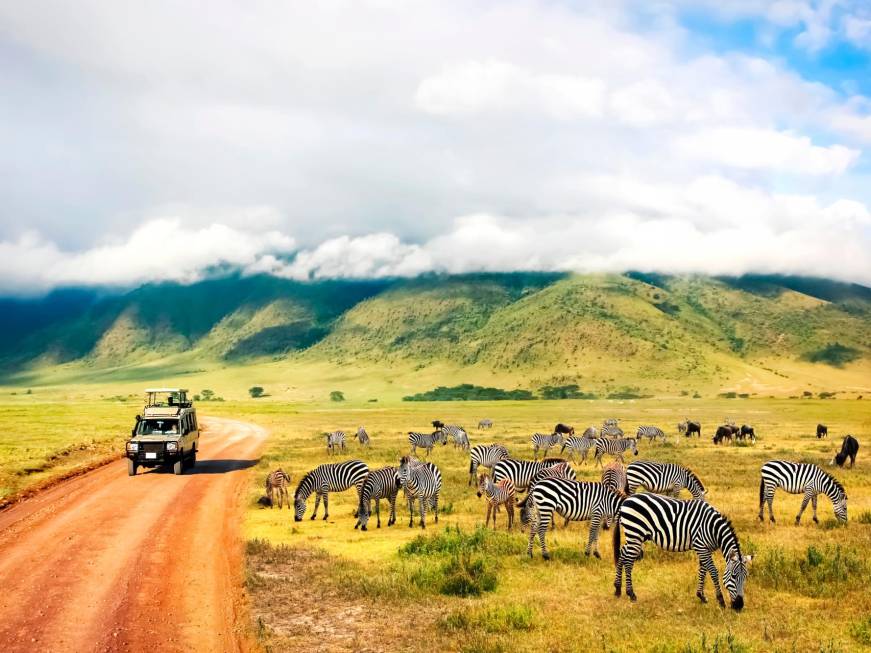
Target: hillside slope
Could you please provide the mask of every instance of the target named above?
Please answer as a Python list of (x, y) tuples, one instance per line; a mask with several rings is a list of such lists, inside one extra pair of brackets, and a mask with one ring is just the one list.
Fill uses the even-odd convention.
[(24, 302), (7, 302), (0, 362), (11, 382), (21, 374), (65, 364), (94, 371), (184, 360), (223, 366), (248, 366), (270, 361), (351, 367), (419, 370), (431, 367), (485, 371), (525, 383), (576, 382), (587, 388), (660, 387), (667, 380), (675, 387), (729, 386), (732, 381), (750, 376), (767, 385), (799, 368), (803, 379), (821, 371), (843, 368), (867, 370), (871, 359), (871, 289), (815, 279), (764, 277), (722, 279), (635, 274), (617, 275), (573, 275), (512, 273), (365, 282), (338, 281), (302, 283), (266, 277), (230, 277), (187, 286), (171, 284), (147, 285), (126, 294), (102, 298), (87, 296), (71, 309), (67, 304), (53, 311), (41, 300), (38, 311)]

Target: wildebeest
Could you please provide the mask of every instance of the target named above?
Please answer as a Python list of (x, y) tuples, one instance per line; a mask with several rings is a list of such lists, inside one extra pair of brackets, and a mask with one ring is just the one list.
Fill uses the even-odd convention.
[(748, 437), (752, 441), (750, 442), (755, 442), (756, 438), (755, 431), (753, 427), (745, 424), (741, 426), (740, 431), (737, 435), (742, 440)]
[(842, 468), (848, 456), (850, 459), (850, 468), (854, 466), (857, 453), (859, 448), (859, 444), (857, 439), (851, 435), (847, 435), (844, 439), (842, 443), (841, 451), (835, 455), (830, 464), (836, 464)]
[(718, 427), (714, 437), (713, 438), (713, 444), (720, 444), (724, 439), (728, 439), (731, 441), (733, 434), (732, 428), (728, 425), (723, 425)]
[(554, 428), (554, 433), (566, 435), (574, 435), (574, 427), (562, 423), (558, 423)]
[(687, 421), (686, 426), (686, 437), (689, 437), (695, 434), (699, 437), (701, 437), (701, 426), (699, 422), (691, 421)]
[(816, 430), (816, 436), (818, 439), (823, 437), (827, 437), (828, 433), (827, 426), (822, 424), (818, 424)]
[(433, 420), (431, 423), (434, 428), (436, 429), (440, 429), (444, 428), (445, 424), (441, 421), (439, 420)]

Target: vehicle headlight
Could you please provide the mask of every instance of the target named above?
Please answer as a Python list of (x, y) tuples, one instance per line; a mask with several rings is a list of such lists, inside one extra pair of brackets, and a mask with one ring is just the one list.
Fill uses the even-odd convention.
[(176, 442), (167, 442), (166, 447), (168, 452), (169, 451), (177, 451), (178, 447), (178, 443)]
[(138, 443), (136, 442), (127, 442), (126, 447), (128, 452), (137, 452), (138, 450)]

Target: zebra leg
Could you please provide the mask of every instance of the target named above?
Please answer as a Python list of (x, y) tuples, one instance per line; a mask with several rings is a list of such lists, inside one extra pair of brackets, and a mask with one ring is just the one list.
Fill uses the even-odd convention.
[[(704, 552), (697, 552), (699, 560), (698, 577), (698, 582), (696, 595), (702, 603), (708, 603), (704, 593), (704, 587), (705, 581), (708, 571), (707, 563), (710, 563), (712, 562), (710, 553), (705, 554)], [(707, 562), (706, 562), (704, 556), (707, 555)]]
[(597, 559), (601, 558), (598, 548), (598, 541), (599, 531), (602, 519), (602, 515), (599, 513), (593, 515), (591, 521), (590, 532), (587, 545), (585, 551), (585, 556), (589, 556), (594, 546), (593, 554)]
[[(376, 498), (375, 501), (376, 512), (377, 528), (381, 528), (380, 517), (380, 498)], [(371, 513), (371, 506), (370, 508), (370, 515)]]
[(272, 487), (268, 487), (267, 490), (266, 494), (269, 501), (270, 506), (270, 509), (272, 509), (274, 504), (273, 497), (273, 492)]
[(768, 505), (769, 517), (770, 523), (777, 523), (773, 514), (773, 501), (775, 489), (776, 488), (772, 487), (766, 489), (766, 501)]
[(529, 524), (528, 522), (529, 532), (527, 554), (531, 559), (533, 556), (533, 547), (537, 529), (537, 516), (533, 515), (530, 515)]
[(438, 495), (436, 495), (433, 499), (433, 507), (435, 519), (435, 524), (438, 524), (438, 517), (439, 513), (438, 508)]
[(812, 495), (811, 490), (806, 490), (800, 509), (794, 523), (799, 526), (802, 515), (811, 499)]
[(548, 527), (552, 519), (552, 514), (549, 514), (545, 511), (544, 513), (540, 511), (539, 512), (537, 523), (537, 528), (539, 540), (542, 552), (542, 556), (544, 560), (550, 560), (550, 555), (547, 549), (546, 540), (546, 535)]
[(324, 497), (323, 501), (324, 505), (324, 515), (322, 519), (325, 520), (329, 519), (328, 518), (328, 493), (324, 493)]
[(813, 520), (815, 523), (819, 523), (817, 516), (817, 505), (818, 495), (813, 493), (811, 501), (813, 512)]
[(725, 607), (725, 600), (720, 586), (717, 568), (712, 559), (711, 551), (698, 551), (700, 567), (699, 576), (700, 574), (700, 588), (697, 594), (703, 603), (707, 601), (704, 599), (703, 588), (704, 576), (706, 572), (710, 575), (712, 583), (714, 587), (718, 603), (721, 607)]
[(426, 527), (425, 521), (426, 509), (426, 505), (427, 501), (421, 494), (420, 499), (420, 511), (421, 521), (420, 523), (422, 528), (425, 529)]
[(312, 514), (310, 519), (313, 520), (317, 517), (316, 516), (321, 499), (321, 494), (318, 492), (316, 495), (314, 510)]
[(632, 572), (633, 566), (640, 548), (632, 547), (627, 543), (624, 547), (625, 553), (621, 552), (621, 558), (625, 572), (626, 582), (626, 594), (633, 603), (637, 600), (632, 583)]
[(534, 460), (538, 461), (537, 460), (538, 450), (539, 450), (537, 445), (535, 445), (534, 448)]
[(513, 527), (514, 519), (514, 500), (511, 496), (506, 504), (506, 510), (508, 517), (508, 530), (511, 531)]
[(390, 507), (390, 515), (388, 521), (388, 527), (392, 526), (396, 521), (396, 503), (397, 497), (395, 493), (391, 498), (388, 499)]

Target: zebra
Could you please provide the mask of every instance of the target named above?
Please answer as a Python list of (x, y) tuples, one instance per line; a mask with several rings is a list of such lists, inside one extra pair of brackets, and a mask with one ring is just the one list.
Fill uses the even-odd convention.
[(478, 429), (482, 430), (492, 428), (493, 424), (494, 423), (492, 419), (486, 418), (480, 420), (478, 424)]
[(550, 434), (535, 433), (531, 436), (531, 440), (534, 450), (534, 459), (537, 460), (537, 456), (540, 449), (543, 449), (543, 457), (546, 457), (549, 449), (563, 443), (564, 439), (564, 435), (562, 433), (554, 432)]
[(458, 447), (466, 451), (469, 449), (469, 442), (468, 435), (462, 427), (453, 425), (443, 425), (440, 430), (444, 432), (446, 436), (450, 436), (453, 442), (455, 450)]
[(371, 500), (375, 500), (377, 528), (381, 528), (380, 517), (380, 500), (385, 499), (389, 502), (390, 514), (387, 524), (388, 528), (396, 522), (396, 500), (399, 486), (397, 477), (398, 471), (396, 467), (388, 466), (368, 473), (361, 486), (358, 510), (358, 519), (355, 529), (359, 527), (363, 531), (367, 531), (367, 525), (371, 512)]
[(592, 548), (594, 557), (601, 558), (598, 549), (598, 536), (603, 519), (615, 518), (623, 497), (599, 482), (581, 482), (558, 478), (548, 478), (540, 481), (529, 491), (529, 500), (531, 504), (527, 555), (531, 557), (536, 534), (539, 539), (543, 558), (548, 561), (551, 556), (548, 552), (545, 537), (555, 511), (570, 521), (580, 521), (591, 520), (590, 532), (584, 555), (589, 556)]
[[(531, 504), (530, 499), (530, 494), (532, 490), (538, 482), (546, 478), (560, 478), (570, 480), (577, 480), (576, 474), (571, 466), (568, 462), (559, 462), (559, 463), (543, 469), (534, 476), (531, 481), (525, 498), (517, 504), (520, 509), (521, 525), (526, 526), (530, 521)], [(567, 527), (569, 522), (568, 518), (565, 519), (565, 527)]]
[(357, 430), (355, 437), (359, 442), (360, 446), (369, 446), (370, 442), (370, 438), (364, 427), (360, 426)]
[(602, 428), (600, 433), (600, 437), (605, 438), (617, 439), (621, 439), (624, 437), (624, 433), (622, 429), (617, 426), (613, 425), (607, 425)]
[(491, 477), (486, 473), (479, 476), (477, 494), (479, 498), (485, 495), (487, 504), (487, 513), (485, 523), (485, 529), (489, 524), (492, 511), (493, 529), (496, 530), (496, 516), (500, 506), (505, 506), (508, 518), (508, 530), (512, 529), (514, 521), (514, 504), (516, 491), (513, 482), (509, 479), (504, 479), (498, 483), (494, 483)]
[(593, 440), (599, 437), (599, 432), (594, 426), (590, 426), (583, 432), (582, 436)]
[(442, 485), (441, 473), (437, 466), (430, 462), (422, 462), (413, 460), (406, 456), (401, 459), (397, 477), (399, 482), (405, 491), (409, 508), (409, 527), (413, 527), (414, 507), (414, 499), (418, 499), (420, 507), (420, 522), (421, 528), (426, 528), (425, 518), (427, 505), (433, 506), (435, 516), (435, 523), (438, 524), (438, 500)]
[(622, 453), (630, 449), (634, 455), (638, 456), (637, 441), (635, 438), (618, 439), (598, 438), (594, 443), (595, 460), (601, 468), (602, 464), (602, 456), (606, 453), (616, 456), (622, 463), (623, 459)]
[[(683, 500), (650, 493), (643, 493), (625, 498), (619, 510), (617, 523), (613, 537), (613, 548), (616, 567), (615, 596), (621, 596), (622, 575), (625, 569), (627, 595), (633, 603), (636, 599), (632, 584), (632, 569), (635, 561), (642, 556), (642, 545), (649, 539), (663, 549), (676, 552), (694, 550), (699, 559), (698, 582), (696, 595), (703, 604), (707, 602), (704, 592), (705, 577), (709, 574), (715, 589), (718, 602), (722, 608), (725, 604), (712, 554), (718, 549), (722, 552), (726, 563), (723, 575), (723, 583), (729, 595), (732, 609), (739, 611), (744, 607), (744, 586), (747, 575), (747, 565), (753, 556), (742, 556), (738, 539), (730, 521), (706, 501), (694, 500)], [(626, 532), (626, 543), (620, 547), (620, 533), (621, 525)]]
[(629, 492), (629, 487), (627, 477), (627, 469), (620, 461), (613, 461), (604, 466), (601, 480), (602, 484), (621, 495), (628, 496)]
[(328, 454), (332, 454), (340, 448), (343, 453), (345, 450), (345, 432), (341, 431), (336, 431), (334, 432), (326, 433), (326, 445)]
[(706, 489), (696, 474), (689, 469), (678, 464), (649, 461), (637, 461), (629, 464), (626, 472), (629, 494), (634, 493), (639, 487), (643, 487), (649, 492), (669, 495), (677, 497), (681, 489), (686, 488), (695, 499), (701, 500), (705, 499)]
[(825, 494), (831, 500), (836, 518), (843, 522), (847, 522), (847, 495), (841, 483), (817, 465), (808, 463), (798, 463), (780, 460), (765, 462), (761, 468), (761, 476), (759, 498), (759, 520), (764, 521), (764, 504), (768, 504), (770, 522), (775, 523), (773, 512), (773, 499), (775, 490), (779, 487), (791, 494), (804, 494), (804, 499), (795, 521), (797, 526), (800, 522), (801, 516), (810, 501), (813, 508), (813, 521), (817, 524), (817, 498), (820, 493)]
[(493, 480), (497, 483), (506, 478), (510, 479), (515, 484), (515, 488), (520, 492), (528, 489), (536, 475), (546, 468), (565, 462), (562, 458), (548, 458), (538, 461), (534, 461), (506, 458), (497, 462), (493, 468)]
[(347, 490), (352, 486), (356, 487), (359, 496), (362, 485), (369, 470), (367, 465), (358, 459), (344, 462), (323, 464), (308, 472), (300, 481), (295, 492), (295, 521), (302, 521), (304, 514), (307, 500), (312, 492), (316, 493), (315, 507), (310, 519), (315, 519), (320, 501), (323, 499), (324, 507), (324, 520), (328, 519), (328, 498), (329, 492), (339, 492)]
[[(277, 490), (278, 496), (279, 509), (283, 508), (284, 501), (288, 499), (287, 487), (290, 482), (290, 476), (280, 468), (279, 468), (267, 474), (265, 484), (265, 491), (271, 509), (274, 505), (273, 496), (274, 491)], [(289, 499), (287, 502), (289, 508)]]
[(571, 436), (564, 441), (560, 452), (561, 456), (567, 448), (569, 451), (569, 456), (570, 460), (574, 461), (575, 452), (581, 455), (581, 463), (586, 462), (588, 451), (593, 445), (594, 439), (587, 437), (586, 434), (580, 437), (575, 436)]
[(479, 466), (483, 466), (492, 469), (495, 464), (499, 461), (509, 457), (509, 453), (507, 449), (503, 444), (494, 444), (487, 445), (477, 445), (470, 448), (470, 464), (469, 473), (470, 473), (468, 485), (470, 486)]
[(408, 439), (411, 449), (411, 455), (416, 457), (416, 449), (419, 447), (426, 449), (426, 455), (429, 456), (436, 442), (441, 441), (442, 445), (447, 445), (446, 432), (440, 429), (430, 433), (408, 432)]
[(636, 439), (640, 440), (643, 437), (647, 437), (649, 442), (657, 438), (665, 440), (665, 434), (662, 429), (655, 426), (640, 426), (637, 430), (636, 435)]

